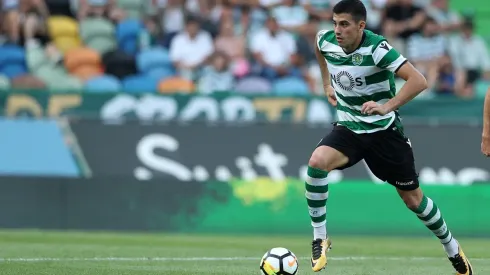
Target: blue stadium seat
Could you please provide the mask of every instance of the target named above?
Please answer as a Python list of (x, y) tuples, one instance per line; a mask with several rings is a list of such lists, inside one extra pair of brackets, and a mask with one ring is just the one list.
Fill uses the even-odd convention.
[(123, 80), (123, 89), (125, 92), (132, 93), (155, 93), (157, 90), (158, 83), (158, 79), (156, 78), (145, 75), (135, 75), (127, 77)]
[(136, 61), (138, 71), (142, 73), (147, 73), (155, 68), (162, 68), (166, 67), (171, 66), (171, 63), (168, 51), (162, 47), (154, 47), (145, 50), (137, 54)]
[(139, 20), (135, 19), (126, 19), (118, 24), (116, 27), (116, 37), (119, 49), (123, 51), (128, 54), (135, 55), (138, 51), (138, 40), (139, 34), (143, 28), (143, 24)]
[(26, 58), (26, 54), (24, 48), (16, 45), (4, 45), (0, 47), (0, 73), (6, 76), (11, 79), (25, 74), (28, 72)]
[(88, 92), (117, 92), (121, 90), (122, 89), (122, 85), (118, 79), (114, 76), (110, 75), (103, 75), (88, 80), (85, 84), (85, 90)]
[(163, 80), (176, 75), (174, 69), (168, 66), (165, 67), (159, 68), (154, 68), (148, 71), (146, 74), (147, 75), (151, 77), (156, 78), (160, 80)]
[(267, 94), (271, 92), (272, 88), (272, 84), (265, 78), (260, 77), (256, 76), (249, 76), (251, 77), (246, 77), (238, 81), (234, 89), (237, 93), (248, 94)]
[(306, 95), (310, 93), (309, 87), (308, 86), (306, 82), (299, 78), (295, 77), (284, 77), (286, 78), (281, 78), (273, 82), (273, 93), (279, 95)]

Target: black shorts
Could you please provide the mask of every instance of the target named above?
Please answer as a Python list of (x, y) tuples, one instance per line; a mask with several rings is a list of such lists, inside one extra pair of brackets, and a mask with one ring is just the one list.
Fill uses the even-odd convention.
[(364, 159), (372, 173), (378, 178), (402, 190), (413, 190), (419, 187), (418, 176), (415, 167), (415, 161), (411, 145), (409, 139), (397, 128), (394, 125), (385, 130), (367, 134), (357, 134), (343, 126), (339, 125), (334, 125), (333, 131), (323, 138), (317, 146), (329, 146), (339, 151), (349, 158), (349, 162), (345, 165), (336, 169), (342, 170), (352, 166)]

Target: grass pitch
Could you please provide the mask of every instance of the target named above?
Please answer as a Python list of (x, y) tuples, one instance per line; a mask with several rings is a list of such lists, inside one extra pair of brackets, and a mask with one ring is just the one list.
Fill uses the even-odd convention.
[[(167, 275), (202, 274), (241, 274), (259, 274), (258, 266), (260, 258), (267, 250), (273, 247), (282, 246), (292, 250), (299, 258), (300, 269), (298, 274), (367, 275), (418, 275), (422, 274), (439, 275), (455, 274), (437, 239), (433, 238), (396, 238), (338, 237), (332, 236), (333, 249), (330, 253), (328, 270), (318, 273), (312, 272), (308, 261), (311, 237), (261, 236), (192, 236), (157, 234), (134, 234), (16, 231), (0, 231), (0, 270), (3, 275), (47, 274), (52, 275), (80, 275), (85, 274), (112, 275), (163, 274)], [(471, 260), (476, 274), (490, 274), (490, 239), (459, 239), (460, 243)]]

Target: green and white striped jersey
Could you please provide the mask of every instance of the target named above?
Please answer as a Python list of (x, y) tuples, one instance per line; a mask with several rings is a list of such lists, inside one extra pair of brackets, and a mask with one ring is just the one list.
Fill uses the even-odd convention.
[(317, 46), (326, 60), (331, 79), (331, 83), (336, 92), (338, 124), (342, 125), (357, 133), (371, 133), (386, 129), (396, 120), (398, 123), (398, 116), (394, 111), (383, 116), (362, 114), (360, 110), (364, 102), (373, 101), (382, 104), (395, 96), (396, 90), (394, 78), (394, 74), (407, 60), (391, 46), (384, 37), (367, 30), (364, 31), (364, 38), (357, 50), (347, 55), (338, 44), (334, 32), (335, 31), (322, 30), (317, 33)]

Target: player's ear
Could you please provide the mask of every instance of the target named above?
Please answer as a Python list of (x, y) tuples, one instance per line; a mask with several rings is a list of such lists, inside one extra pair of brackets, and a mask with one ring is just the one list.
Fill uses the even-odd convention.
[(360, 20), (358, 24), (360, 30), (364, 30), (366, 26), (366, 22), (364, 20)]

